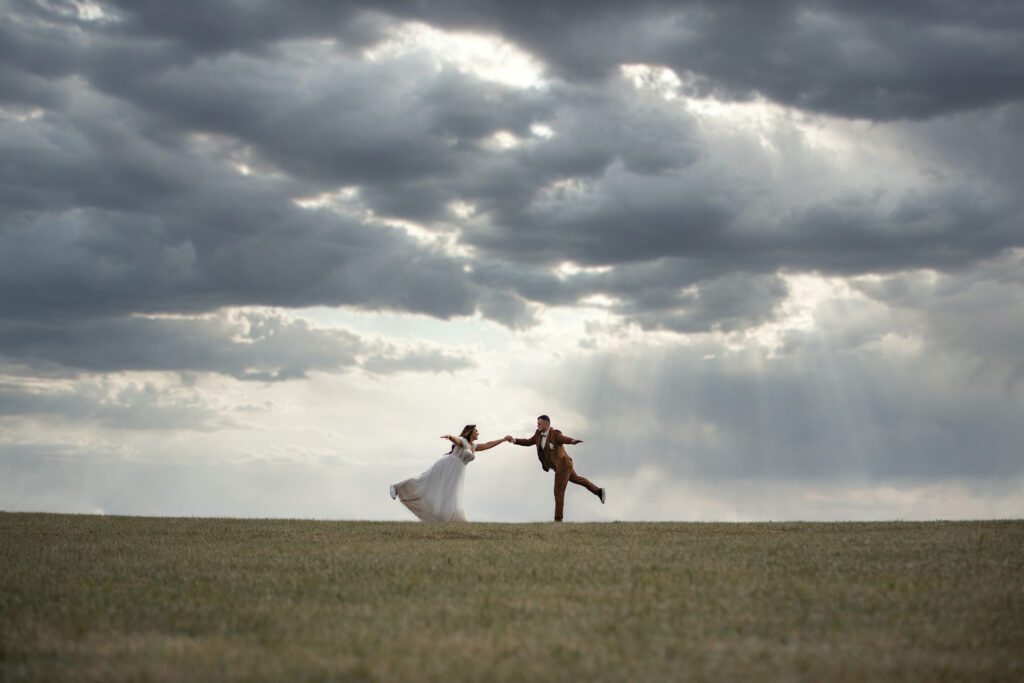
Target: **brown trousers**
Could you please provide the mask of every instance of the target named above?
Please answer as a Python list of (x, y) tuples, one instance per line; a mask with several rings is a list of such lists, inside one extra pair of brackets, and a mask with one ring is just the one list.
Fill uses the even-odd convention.
[(583, 486), (595, 495), (599, 495), (600, 489), (589, 480), (576, 474), (573, 467), (573, 462), (570, 457), (564, 455), (555, 465), (554, 491), (555, 503), (555, 521), (560, 522), (563, 518), (564, 499), (566, 489), (569, 482)]

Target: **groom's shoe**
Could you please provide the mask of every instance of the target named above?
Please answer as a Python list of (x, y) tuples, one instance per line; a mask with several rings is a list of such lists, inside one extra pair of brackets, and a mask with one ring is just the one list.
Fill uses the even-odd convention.
[(603, 505), (605, 503), (606, 497), (606, 492), (605, 488), (600, 488), (599, 493), (599, 497)]

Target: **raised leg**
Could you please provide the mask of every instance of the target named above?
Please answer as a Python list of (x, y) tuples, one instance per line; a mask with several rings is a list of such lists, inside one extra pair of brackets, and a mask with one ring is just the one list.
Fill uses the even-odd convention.
[(595, 495), (600, 495), (600, 488), (587, 479), (576, 474), (573, 469), (568, 480), (569, 482), (583, 486)]

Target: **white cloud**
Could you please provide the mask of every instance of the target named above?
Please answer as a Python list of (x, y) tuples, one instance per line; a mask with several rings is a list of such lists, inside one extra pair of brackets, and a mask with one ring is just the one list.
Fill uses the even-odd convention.
[(387, 39), (364, 51), (365, 56), (372, 61), (398, 58), (411, 53), (429, 55), (439, 69), (450, 67), (484, 80), (518, 88), (539, 87), (544, 85), (542, 64), (537, 60), (514, 44), (498, 36), (464, 31), (445, 31), (420, 22), (407, 22), (389, 27)]

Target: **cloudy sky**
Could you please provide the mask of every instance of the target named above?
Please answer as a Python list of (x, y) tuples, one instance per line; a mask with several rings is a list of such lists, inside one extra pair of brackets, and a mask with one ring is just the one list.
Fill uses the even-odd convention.
[[(609, 490), (606, 506), (576, 486), (568, 493), (566, 521), (991, 518), (1024, 514), (1024, 4), (998, 1), (473, 2), (171, 2), (0, 0), (0, 509), (147, 515), (413, 519), (387, 492), (388, 483), (419, 474), (447, 449), (438, 436), (476, 422), (484, 439), (531, 434), (538, 413), (584, 443), (571, 449), (578, 471)], [(551, 475), (542, 472), (531, 449), (503, 445), (480, 455), (467, 469), (466, 514), (480, 521), (540, 521), (552, 517)]]

